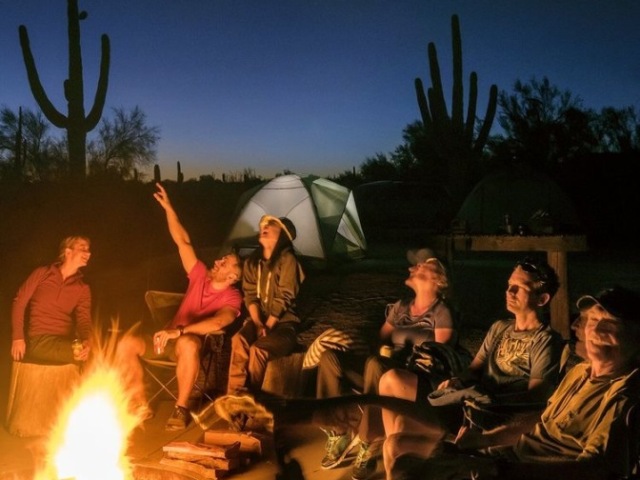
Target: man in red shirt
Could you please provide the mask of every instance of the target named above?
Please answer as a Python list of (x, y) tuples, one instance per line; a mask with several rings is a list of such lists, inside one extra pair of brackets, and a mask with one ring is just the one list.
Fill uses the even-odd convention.
[[(84, 283), (80, 268), (86, 266), (91, 256), (89, 239), (82, 236), (69, 236), (61, 241), (58, 262), (35, 269), (20, 287), (14, 300), (12, 308), (12, 336), (11, 355), (14, 361), (25, 361), (49, 364), (64, 364), (76, 361), (86, 361), (89, 355), (91, 331), (91, 292), (89, 286)], [(75, 338), (82, 340), (82, 349), (73, 354), (72, 343)]]
[(190, 420), (188, 401), (198, 375), (200, 363), (200, 354), (203, 336), (211, 332), (221, 330), (233, 323), (240, 313), (242, 297), (235, 285), (241, 277), (242, 271), (239, 258), (235, 253), (228, 254), (216, 260), (211, 268), (207, 268), (197, 257), (189, 236), (179, 219), (170, 201), (166, 190), (158, 183), (154, 197), (165, 210), (169, 231), (176, 245), (189, 282), (185, 296), (173, 320), (163, 329), (150, 336), (139, 336), (127, 335), (120, 340), (117, 350), (117, 357), (127, 377), (127, 381), (132, 389), (135, 403), (146, 408), (146, 401), (143, 381), (144, 373), (138, 357), (159, 358), (169, 358), (177, 362), (176, 372), (178, 384), (178, 394), (175, 408), (166, 425), (167, 430), (179, 430), (185, 428)]

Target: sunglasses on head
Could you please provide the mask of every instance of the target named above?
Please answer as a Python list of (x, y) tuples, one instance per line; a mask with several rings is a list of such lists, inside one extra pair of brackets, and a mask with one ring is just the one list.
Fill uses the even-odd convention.
[(544, 272), (541, 271), (539, 266), (530, 258), (526, 258), (516, 263), (516, 267), (520, 267), (525, 272), (538, 275), (539, 279), (538, 282), (545, 283), (544, 275), (545, 277)]

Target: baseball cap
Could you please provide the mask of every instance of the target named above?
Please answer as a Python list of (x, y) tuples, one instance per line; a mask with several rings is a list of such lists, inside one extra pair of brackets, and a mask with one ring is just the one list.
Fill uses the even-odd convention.
[(580, 297), (576, 304), (579, 309), (586, 309), (595, 305), (599, 305), (610, 314), (619, 319), (637, 321), (639, 320), (640, 296), (637, 292), (621, 286), (616, 285), (611, 287), (603, 289), (596, 296), (587, 295)]
[(263, 215), (260, 220), (259, 223), (260, 228), (269, 222), (273, 222), (279, 225), (285, 233), (291, 242), (296, 238), (296, 229), (292, 221), (286, 217), (277, 217), (270, 215)]

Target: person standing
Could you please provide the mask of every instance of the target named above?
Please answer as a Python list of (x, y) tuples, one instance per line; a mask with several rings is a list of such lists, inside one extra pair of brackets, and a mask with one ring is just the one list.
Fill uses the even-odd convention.
[[(11, 355), (14, 361), (23, 361), (50, 364), (64, 364), (87, 361), (91, 348), (92, 323), (91, 318), (91, 288), (84, 282), (81, 268), (87, 265), (91, 256), (89, 239), (84, 236), (70, 236), (62, 239), (59, 250), (58, 261), (49, 265), (36, 268), (20, 286), (12, 305), (12, 334)], [(81, 341), (82, 347), (74, 350), (71, 343), (77, 338)]]
[(304, 279), (304, 275), (293, 248), (293, 241), (296, 237), (296, 228), (289, 218), (265, 215), (260, 219), (258, 239), (259, 247), (244, 261), (242, 287), (248, 315), (239, 331), (233, 336), (227, 390), (227, 395), (239, 395), (251, 390), (260, 391), (265, 374), (268, 360), (273, 357), (285, 356), (292, 352), (297, 344), (297, 330), (300, 320), (295, 311), (297, 294)]

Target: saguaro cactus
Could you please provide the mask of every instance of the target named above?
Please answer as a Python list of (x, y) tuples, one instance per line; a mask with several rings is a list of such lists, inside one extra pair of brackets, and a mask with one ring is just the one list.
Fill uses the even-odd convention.
[(37, 102), (47, 119), (58, 128), (66, 129), (68, 145), (71, 178), (79, 179), (84, 178), (86, 174), (86, 134), (95, 128), (101, 118), (107, 91), (110, 60), (110, 43), (107, 34), (101, 35), (101, 53), (100, 72), (94, 102), (89, 113), (85, 118), (83, 74), (80, 38), (80, 20), (85, 20), (88, 14), (84, 11), (78, 11), (78, 0), (67, 0), (69, 55), (69, 76), (64, 82), (64, 93), (67, 101), (68, 111), (66, 116), (56, 109), (48, 97), (41, 83), (30, 46), (29, 37), (25, 25), (19, 25), (19, 34), (21, 47), (31, 90)]
[(453, 82), (451, 116), (448, 113), (443, 90), (436, 48), (433, 42), (428, 43), (428, 55), (431, 81), (432, 85), (425, 94), (421, 78), (416, 78), (415, 87), (422, 120), (429, 143), (439, 158), (448, 163), (448, 182), (455, 208), (461, 204), (469, 191), (473, 162), (479, 160), (495, 116), (498, 90), (495, 84), (491, 85), (486, 115), (476, 138), (474, 140), (477, 99), (477, 72), (471, 72), (469, 80), (470, 84), (469, 98), (466, 120), (464, 116), (462, 57), (462, 48), (458, 15), (452, 15)]
[(184, 180), (184, 176), (181, 170), (181, 165), (179, 161), (177, 163), (177, 182), (178, 184), (182, 184)]

